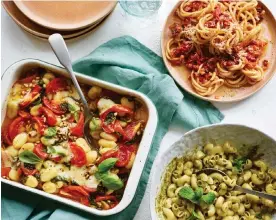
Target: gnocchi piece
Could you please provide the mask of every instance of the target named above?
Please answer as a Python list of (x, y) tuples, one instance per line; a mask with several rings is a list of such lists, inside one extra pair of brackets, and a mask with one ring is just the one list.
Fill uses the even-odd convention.
[(115, 148), (117, 146), (116, 142), (112, 141), (109, 141), (104, 139), (100, 139), (98, 142), (99, 145), (105, 148)]
[(52, 168), (42, 169), (40, 173), (41, 174), (40, 176), (40, 180), (43, 182), (45, 182), (49, 181), (58, 175), (57, 169), (54, 167), (50, 167)]
[(36, 105), (30, 108), (30, 113), (32, 116), (36, 116), (40, 115), (40, 111), (39, 110), (42, 106), (42, 104), (38, 104), (40, 105)]
[(26, 180), (25, 185), (33, 188), (36, 188), (38, 184), (38, 180), (33, 176), (29, 175)]
[(10, 146), (5, 149), (7, 150), (5, 150), (8, 154), (9, 155), (12, 157), (16, 157), (18, 154), (18, 149), (17, 149), (12, 146)]
[(111, 134), (109, 134), (105, 132), (101, 132), (100, 134), (100, 138), (101, 137), (106, 140), (117, 142), (117, 140), (116, 136), (115, 136)]
[(13, 139), (13, 144), (14, 148), (19, 149), (24, 145), (27, 141), (28, 136), (27, 133), (23, 132), (19, 134)]
[(99, 108), (100, 113), (104, 112), (105, 110), (113, 106), (114, 105), (116, 104), (110, 99), (101, 98), (98, 102), (97, 104), (98, 110)]
[(88, 165), (94, 164), (96, 160), (98, 155), (97, 152), (98, 151), (90, 151), (86, 153), (87, 166)]
[(92, 100), (96, 99), (96, 98), (100, 97), (101, 91), (102, 93), (102, 88), (101, 88), (97, 86), (92, 86), (88, 92), (88, 97)]
[(48, 192), (46, 193), (51, 193), (51, 194), (56, 192), (57, 188), (55, 183), (49, 182), (45, 182), (42, 187), (43, 191)]
[(134, 101), (130, 101), (128, 98), (124, 97), (122, 97), (121, 100), (121, 105), (122, 105), (131, 109), (134, 109), (135, 105)]
[(11, 169), (9, 173), (9, 178), (14, 181), (18, 182), (20, 178), (20, 172), (19, 174), (18, 170), (14, 169)]
[(19, 154), (26, 150), (31, 151), (33, 151), (34, 147), (34, 144), (32, 143), (27, 143), (23, 145), (19, 151)]
[(16, 117), (18, 113), (19, 109), (19, 102), (14, 100), (10, 100), (7, 104), (7, 117), (10, 119), (12, 119)]
[(84, 138), (79, 138), (76, 140), (76, 144), (82, 148), (86, 153), (90, 151), (91, 151), (91, 149)]

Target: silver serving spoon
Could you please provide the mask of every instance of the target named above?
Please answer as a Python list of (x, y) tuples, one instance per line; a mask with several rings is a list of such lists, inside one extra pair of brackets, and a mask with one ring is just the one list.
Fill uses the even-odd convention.
[[(274, 195), (268, 194), (263, 192), (259, 192), (257, 191), (244, 188), (238, 185), (235, 185), (233, 189), (233, 191), (239, 191), (245, 193), (250, 194), (261, 197), (266, 199), (273, 200), (271, 201), (276, 202), (276, 196)], [(227, 174), (220, 170), (213, 168), (206, 168), (201, 170), (196, 174), (204, 173), (208, 174), (216, 172), (219, 173), (224, 176), (227, 176)]]
[(88, 104), (84, 95), (78, 83), (75, 75), (73, 71), (72, 64), (68, 50), (68, 49), (65, 42), (63, 38), (60, 34), (52, 34), (49, 38), (48, 40), (54, 52), (60, 63), (61, 64), (63, 65), (70, 75), (70, 76), (79, 95), (84, 108), (84, 116), (85, 120), (84, 127), (84, 136), (86, 140), (92, 149), (97, 150), (96, 146), (95, 148), (94, 146), (92, 138), (90, 134), (89, 123), (93, 117), (90, 111)]

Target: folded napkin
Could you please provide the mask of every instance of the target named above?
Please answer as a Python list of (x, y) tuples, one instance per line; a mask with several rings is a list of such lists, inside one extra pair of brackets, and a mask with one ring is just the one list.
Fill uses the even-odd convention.
[(208, 124), (220, 122), (224, 116), (211, 104), (195, 98), (178, 88), (173, 80), (168, 73), (161, 58), (153, 52), (133, 38), (128, 36), (118, 38), (114, 39), (102, 45), (90, 54), (74, 63), (74, 70), (81, 73), (142, 92), (150, 98), (157, 108), (159, 120), (158, 125), (150, 151), (134, 198), (130, 205), (121, 213), (107, 217), (97, 217), (87, 213), (31, 193), (2, 184), (2, 219), (6, 220), (9, 219), (19, 220), (30, 219), (34, 220), (43, 219), (59, 220), (62, 219), (100, 219), (109, 220), (113, 219), (122, 220), (128, 220), (133, 219), (137, 211), (145, 191), (153, 161), (158, 151), (162, 139), (167, 131), (170, 124), (174, 122), (183, 127), (189, 129)]

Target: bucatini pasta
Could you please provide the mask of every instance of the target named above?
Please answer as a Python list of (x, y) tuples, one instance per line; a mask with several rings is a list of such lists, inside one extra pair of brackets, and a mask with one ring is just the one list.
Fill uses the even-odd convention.
[(7, 102), (7, 113), (2, 126), (2, 133), (1, 152), (2, 162), (1, 177), (18, 182), (30, 187), (39, 189), (51, 194), (55, 194), (101, 210), (114, 208), (121, 200), (128, 177), (134, 163), (138, 146), (140, 142), (147, 119), (147, 112), (144, 105), (134, 97), (122, 96), (112, 91), (95, 86), (80, 85), (85, 95), (93, 116), (89, 124), (90, 134), (93, 138), (94, 145), (99, 151), (92, 149), (85, 140), (83, 132), (84, 124), (83, 107), (75, 88), (70, 80), (40, 68), (36, 68), (26, 72), (13, 86)]
[(166, 45), (165, 52), (166, 58), (174, 65), (185, 65), (191, 72), (189, 76), (192, 86), (196, 93), (202, 96), (209, 96), (213, 94), (223, 85), (233, 88), (238, 88), (243, 86), (256, 84), (264, 78), (264, 72), (268, 67), (268, 61), (264, 60), (260, 63), (262, 55), (265, 53), (265, 48), (268, 42), (263, 36), (262, 31), (262, 22), (265, 11), (257, 0), (240, 1), (236, 0), (183, 0), (175, 12), (175, 16), (178, 20), (170, 26), (171, 35)]
[[(256, 158), (248, 158), (239, 154), (236, 148), (232, 146), (228, 141), (222, 145), (218, 145), (210, 143), (206, 144), (201, 150), (197, 150), (191, 154), (178, 158), (173, 159), (168, 166), (164, 174), (161, 185), (161, 189), (156, 199), (156, 210), (160, 219), (171, 220), (199, 219), (214, 220), (219, 219), (228, 220), (239, 219), (243, 220), (260, 219), (270, 219), (276, 208), (276, 204), (271, 200), (260, 198), (256, 196), (232, 190), (236, 184), (248, 189), (265, 192), (276, 196), (276, 179), (275, 170), (270, 168), (264, 161)], [(215, 168), (226, 173), (227, 177), (217, 172), (209, 174), (198, 172), (205, 168)]]

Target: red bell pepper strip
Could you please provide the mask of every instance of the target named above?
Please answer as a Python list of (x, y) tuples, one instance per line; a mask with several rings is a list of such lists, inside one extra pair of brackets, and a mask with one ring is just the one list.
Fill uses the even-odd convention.
[(80, 114), (79, 120), (76, 126), (71, 128), (70, 127), (71, 134), (78, 137), (82, 137), (83, 136), (84, 124), (84, 115), (82, 111)]
[(67, 110), (63, 108), (62, 108), (60, 104), (53, 102), (55, 101), (50, 101), (47, 97), (43, 97), (43, 104), (48, 108), (54, 112), (54, 113), (58, 115), (62, 115), (66, 113)]
[(26, 119), (23, 119), (25, 118), (18, 116), (20, 117), (15, 118), (10, 125), (8, 131), (10, 140), (13, 141), (13, 140), (18, 133), (19, 135), (20, 129), (25, 123), (26, 121)]
[(21, 168), (21, 170), (24, 174), (24, 175), (28, 176), (29, 175), (33, 175), (39, 171), (36, 169), (29, 169), (24, 167), (24, 164), (22, 164), (20, 170)]
[(48, 157), (48, 154), (46, 153), (44, 148), (42, 144), (40, 143), (37, 144), (36, 143), (33, 151), (39, 158), (40, 158), (44, 160), (45, 159)]
[(40, 110), (41, 111), (43, 112), (47, 119), (47, 124), (50, 126), (55, 126), (57, 122), (56, 116), (51, 110), (46, 107), (41, 107)]
[(43, 122), (42, 118), (41, 118), (37, 116), (33, 116), (32, 119), (34, 122), (35, 124), (36, 122), (38, 133), (39, 131), (40, 135), (43, 135), (44, 134), (45, 126), (44, 122)]
[(64, 78), (56, 78), (52, 80), (47, 84), (46, 89), (46, 93), (57, 93), (55, 92), (60, 91), (65, 90), (68, 85), (66, 79)]
[(40, 86), (36, 85), (35, 85), (31, 91), (27, 93), (23, 99), (24, 100), (19, 103), (19, 105), (22, 109), (23, 108), (27, 107), (29, 105), (34, 101), (40, 96), (40, 92), (42, 88)]
[(89, 206), (89, 192), (86, 191), (83, 186), (65, 186), (67, 187), (63, 187), (59, 192), (59, 196), (60, 195), (64, 197), (68, 198), (72, 200), (77, 201), (87, 206)]
[(70, 146), (73, 156), (71, 160), (71, 164), (75, 165), (76, 166), (80, 167), (86, 164), (87, 163), (85, 151), (80, 147), (76, 144), (71, 142), (70, 145)]
[(8, 177), (9, 173), (11, 169), (11, 167), (1, 167), (1, 177)]

